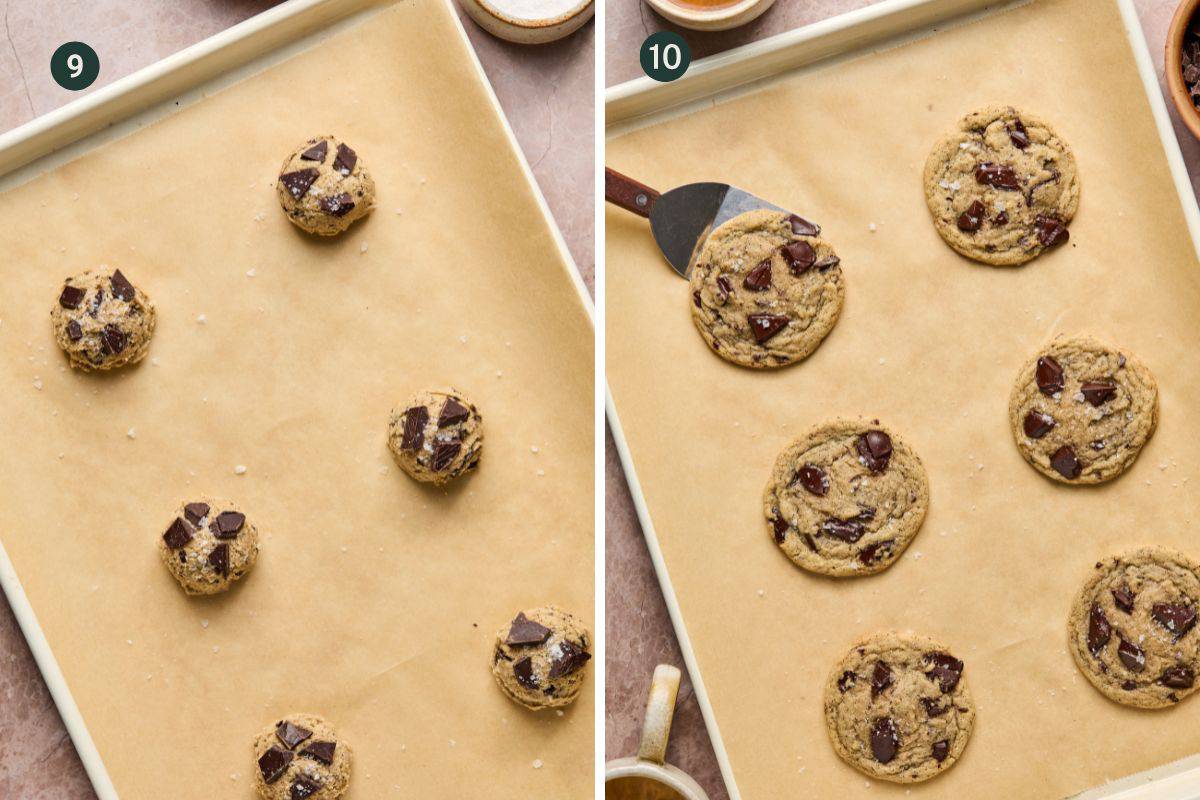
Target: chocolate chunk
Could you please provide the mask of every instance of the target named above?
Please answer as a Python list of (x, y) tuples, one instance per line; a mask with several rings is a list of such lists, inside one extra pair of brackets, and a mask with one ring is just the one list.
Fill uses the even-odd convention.
[(510, 626), (510, 630), (506, 638), (506, 644), (513, 646), (521, 646), (541, 644), (547, 640), (551, 634), (550, 629), (528, 618), (524, 613), (520, 612), (513, 620)]
[(949, 740), (940, 740), (932, 744), (931, 752), (934, 759), (939, 763), (941, 763), (945, 760), (949, 753)]
[(99, 311), (104, 299), (104, 293), (102, 289), (96, 289), (88, 314), (94, 318), (98, 316)]
[(1090, 381), (1082, 384), (1081, 392), (1086, 400), (1097, 408), (1114, 395), (1117, 387), (1115, 383), (1111, 381)]
[(65, 285), (60, 295), (59, 302), (60, 306), (67, 309), (77, 309), (81, 305), (86, 293), (84, 289), (68, 285)]
[(1045, 249), (1062, 244), (1069, 240), (1069, 232), (1066, 226), (1056, 217), (1039, 214), (1035, 220), (1035, 228), (1039, 241)]
[(1092, 655), (1098, 657), (1110, 640), (1112, 632), (1112, 628), (1105, 614), (1098, 604), (1093, 603), (1090, 610), (1087, 643), (1088, 648)]
[(698, 290), (693, 292), (693, 301), (696, 308), (702, 308), (701, 294)]
[(1163, 685), (1171, 688), (1182, 689), (1188, 689), (1192, 687), (1194, 682), (1194, 673), (1189, 667), (1178, 665), (1166, 669), (1159, 678), (1158, 682)]
[(797, 473), (795, 479), (810, 493), (817, 496), (825, 496), (829, 488), (829, 480), (825, 470), (813, 464), (805, 464)]
[(1128, 670), (1135, 672), (1141, 672), (1145, 667), (1145, 655), (1141, 648), (1121, 637), (1118, 647), (1118, 657)]
[(1152, 618), (1172, 634), (1174, 640), (1178, 641), (1183, 637), (1195, 626), (1197, 619), (1197, 612), (1194, 606), (1184, 603), (1172, 603), (1168, 604), (1155, 604), (1152, 608)]
[(1035, 410), (1028, 412), (1023, 423), (1023, 428), (1026, 436), (1034, 439), (1038, 439), (1043, 437), (1055, 427), (1055, 420), (1049, 415)]
[(1052, 395), (1062, 390), (1064, 386), (1064, 371), (1058, 361), (1051, 356), (1038, 357), (1035, 376), (1039, 390), (1046, 395)]
[(1019, 149), (1024, 150), (1030, 146), (1030, 140), (1025, 127), (1020, 119), (1016, 119), (1011, 126), (1007, 128), (1009, 137), (1013, 144)]
[(185, 518), (194, 526), (198, 526), (203, 518), (207, 516), (210, 510), (210, 506), (202, 502), (194, 502), (185, 505), (184, 510)]
[(798, 277), (816, 263), (816, 255), (812, 246), (804, 240), (798, 240), (783, 246), (780, 251), (792, 274)]
[(784, 520), (777, 516), (772, 521), (774, 536), (776, 543), (782, 545), (785, 539), (786, 533), (789, 528), (789, 524)]
[(785, 316), (769, 314), (751, 314), (747, 318), (751, 331), (757, 343), (762, 344), (769, 340), (785, 328), (790, 322), (789, 318)]
[(1102, 451), (1107, 443), (1103, 440), (1094, 440), (1089, 443), (1089, 447), (1094, 451)]
[(424, 445), (424, 430), (429, 418), (429, 413), (427, 408), (423, 406), (417, 406), (405, 410), (405, 422), (401, 445), (401, 451), (417, 451)]
[(537, 678), (534, 674), (531, 658), (527, 657), (518, 661), (513, 664), (513, 673), (518, 683), (522, 686), (528, 689), (535, 690), (540, 686)]
[(720, 304), (726, 304), (733, 292), (732, 285), (728, 279), (724, 275), (717, 277), (716, 282)]
[(569, 640), (564, 640), (556, 646), (559, 652), (552, 660), (548, 676), (553, 679), (575, 673), (582, 668), (591, 659), (591, 655), (582, 648)]
[(279, 180), (294, 199), (300, 199), (306, 194), (319, 175), (318, 169), (313, 168), (308, 168), (280, 175)]
[(867, 531), (857, 517), (846, 520), (832, 518), (821, 522), (820, 533), (852, 544), (858, 541)]
[(1076, 479), (1081, 473), (1082, 467), (1073, 450), (1070, 446), (1064, 445), (1057, 450), (1053, 455), (1051, 459), (1051, 465), (1059, 474), (1068, 479)]
[(345, 193), (341, 193), (336, 195), (329, 195), (321, 197), (318, 203), (320, 209), (325, 213), (334, 217), (342, 217), (355, 207), (355, 203), (349, 194)]
[(926, 654), (924, 658), (925, 665), (930, 669), (925, 673), (927, 678), (938, 683), (939, 687), (944, 694), (952, 692), (958, 684), (964, 668), (964, 663), (946, 652), (932, 652)]
[(226, 511), (219, 514), (211, 528), (217, 539), (235, 539), (243, 527), (245, 522), (245, 515), (239, 512), (233, 511)]
[(762, 261), (748, 273), (743, 282), (743, 286), (748, 289), (754, 291), (764, 291), (772, 286), (772, 279), (771, 262), (769, 258)]
[(944, 705), (936, 698), (928, 698), (922, 697), (921, 702), (926, 711), (928, 717), (932, 718), (944, 715), (953, 704), (949, 702)]
[(842, 673), (837, 682), (839, 692), (844, 693), (848, 691), (856, 685), (858, 677), (855, 672), (847, 670)]
[(300, 159), (305, 160), (323, 162), (327, 154), (328, 148), (328, 140), (322, 140), (310, 147), (300, 154)]
[(133, 286), (118, 269), (113, 274), (110, 279), (111, 288), (114, 296), (124, 301), (128, 302), (133, 300), (136, 294), (136, 290)]
[(1005, 211), (1001, 211), (994, 217), (993, 224), (997, 227), (1004, 227), (1009, 223), (1010, 219)]
[(278, 723), (275, 733), (277, 739), (289, 749), (293, 750), (300, 744), (312, 736), (312, 731), (294, 724), (286, 720), (284, 720)]
[(1131, 680), (1127, 680), (1121, 683), (1121, 688), (1126, 691), (1131, 691), (1138, 687), (1136, 681)]
[(1126, 613), (1132, 613), (1134, 609), (1135, 594), (1126, 583), (1110, 591), (1117, 607)]
[(888, 664), (881, 660), (876, 662), (872, 673), (871, 684), (871, 698), (874, 699), (892, 686), (894, 680), (892, 672)]
[(877, 720), (873, 725), (871, 731), (871, 746), (873, 755), (876, 761), (885, 764), (893, 760), (898, 750), (900, 744), (897, 729), (891, 717), (884, 717)]
[(790, 215), (787, 219), (794, 235), (803, 236), (817, 236), (820, 232), (820, 227), (816, 224), (796, 215)]
[(988, 185), (1003, 190), (1015, 191), (1020, 189), (1020, 182), (1013, 170), (1010, 166), (988, 162), (983, 162), (976, 167), (974, 175), (976, 180), (979, 184)]
[(973, 232), (978, 231), (981, 226), (986, 210), (981, 201), (975, 200), (965, 211), (961, 213), (957, 219), (957, 227), (964, 232)]
[(819, 552), (814, 539), (809, 533), (803, 533), (801, 536), (802, 540), (809, 549), (814, 553)]
[(882, 431), (876, 430), (871, 430), (859, 436), (856, 442), (856, 448), (862, 461), (871, 472), (878, 474), (887, 469), (893, 449), (890, 437)]
[(442, 408), (438, 418), (437, 425), (439, 429), (455, 424), (466, 421), (470, 415), (469, 409), (455, 398), (451, 397), (446, 400)]
[(126, 347), (128, 343), (128, 335), (117, 326), (111, 323), (106, 325), (101, 333), (101, 339), (103, 347), (106, 353), (113, 355), (120, 354)]
[(840, 258), (835, 255), (830, 255), (819, 260), (814, 266), (820, 271), (825, 271), (840, 264)]
[(336, 746), (336, 742), (328, 741), (313, 741), (299, 752), (301, 756), (309, 757), (327, 765), (332, 765)]
[(216, 546), (210, 553), (207, 560), (209, 564), (220, 577), (228, 577), (229, 567), (229, 548), (228, 544), (222, 543)]
[(868, 565), (875, 561), (877, 556), (881, 558), (887, 557), (891, 552), (894, 541), (890, 539), (870, 544), (859, 553), (858, 559), (863, 565)]
[(82, 339), (83, 333), (81, 326), (76, 320), (69, 320), (67, 324), (67, 334), (70, 341), (76, 342)]
[(321, 789), (321, 783), (312, 777), (302, 775), (295, 778), (290, 787), (290, 800), (304, 800), (316, 794)]
[(434, 442), (431, 467), (434, 472), (439, 472), (448, 468), (459, 453), (461, 449), (461, 441), (456, 439), (450, 440), (445, 440), (439, 439)]
[(333, 165), (334, 169), (338, 171), (344, 176), (348, 176), (353, 170), (357, 162), (357, 156), (354, 150), (344, 144), (339, 144)]
[(191, 528), (182, 518), (176, 517), (162, 537), (164, 541), (170, 549), (175, 550), (182, 548), (193, 538), (193, 532)]
[(273, 745), (258, 759), (258, 767), (265, 783), (270, 784), (282, 776), (294, 758), (294, 754), (288, 750), (285, 750)]

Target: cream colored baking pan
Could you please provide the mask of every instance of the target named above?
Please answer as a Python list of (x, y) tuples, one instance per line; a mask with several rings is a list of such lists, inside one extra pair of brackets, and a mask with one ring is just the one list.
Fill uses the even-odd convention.
[[(1, 581), (100, 798), (253, 798), (251, 741), (258, 730), (291, 711), (326, 716), (356, 752), (350, 798), (511, 796), (582, 797), (592, 792), (593, 704), (591, 687), (565, 714), (526, 712), (498, 691), (489, 672), (493, 633), (520, 609), (554, 602), (592, 623), (594, 383), (591, 304), (449, 0), (370, 2), (293, 0), (0, 138), (6, 299), (0, 327), (0, 439)], [(149, 359), (115, 376), (83, 375), (65, 368), (46, 317), (63, 277), (100, 263), (118, 266), (151, 295), (159, 314)], [(235, 500), (261, 531), (262, 552), (254, 572), (221, 598), (186, 598), (157, 561), (155, 542), (179, 501), (201, 493)], [(480, 470), (446, 492), (415, 484), (393, 465), (385, 443), (389, 409), (423, 387), (450, 385), (469, 395), (483, 413), (486, 439)], [(335, 241), (310, 239), (285, 220), (273, 189), (282, 159), (299, 143), (323, 132), (348, 140), (372, 171), (379, 192), (375, 212)]]
[[(1036, 0), (1022, 3), (892, 0), (695, 63), (683, 79), (663, 86), (644, 79), (613, 87), (607, 95), (607, 166), (661, 189), (702, 180), (728, 182), (820, 223), (842, 259), (848, 294), (841, 320), (819, 349), (803, 363), (772, 372), (741, 369), (713, 356), (692, 326), (687, 286), (663, 263), (643, 220), (611, 206), (606, 213), (606, 346), (609, 416), (655, 565), (730, 793), (751, 800), (842, 797), (1013, 798), (1200, 796), (1193, 699), (1166, 713), (1143, 713), (1108, 702), (1079, 674), (1067, 649), (1066, 620), (1074, 595), (1097, 558), (1136, 544), (1155, 541), (1196, 555), (1200, 500), (1190, 488), (1200, 477), (1191, 445), (1200, 435), (1193, 401), (1200, 384), (1194, 329), (1200, 310), (1196, 238), (1200, 216), (1132, 3), (1125, 0)], [(761, 493), (777, 453), (804, 429), (841, 414), (879, 417), (901, 432), (927, 465), (933, 498), (923, 529), (902, 560), (880, 575), (842, 582), (822, 579), (795, 568), (772, 543), (761, 510)], [(963, 260), (942, 243), (928, 217), (920, 175), (933, 142), (974, 107), (1007, 102), (1049, 119), (1077, 155), (1083, 195), (1068, 246), (1018, 269), (994, 269)], [(910, 788), (869, 781), (836, 758), (825, 732), (820, 694), (828, 671), (857, 637), (884, 628), (915, 628), (945, 641), (963, 660), (979, 714), (965, 758), (937, 779)], [(1054, 485), (1031, 470), (1016, 451), (1007, 422), (1008, 391), (1021, 364), (1054, 333), (1082, 330), (1120, 343), (1150, 363), (1161, 389), (1160, 429), (1129, 474), (1094, 491)]]

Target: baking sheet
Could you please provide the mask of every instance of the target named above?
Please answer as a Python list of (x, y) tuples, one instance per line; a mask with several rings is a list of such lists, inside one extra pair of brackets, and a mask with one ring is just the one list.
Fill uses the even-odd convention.
[[(510, 796), (586, 797), (592, 784), (593, 701), (590, 684), (565, 715), (526, 713), (497, 691), (489, 671), (492, 635), (517, 609), (553, 601), (593, 621), (592, 334), (587, 310), (447, 2), (399, 3), (279, 66), (1, 195), (7, 300), (0, 315), (1, 432), (0, 530), (3, 542), (113, 782), (122, 797), (252, 798), (250, 741), (260, 728), (291, 710), (311, 710), (332, 720), (357, 755), (350, 798), (475, 796), (482, 788)], [(160, 315), (150, 361), (111, 377), (64, 370), (46, 316), (64, 276), (99, 263), (118, 266), (152, 296)], [(203, 492), (237, 500), (266, 537), (253, 574), (223, 598), (186, 598), (158, 561), (154, 543), (179, 500)], [(395, 468), (385, 445), (388, 410), (420, 387), (450, 383), (469, 394), (483, 410), (487, 442), (480, 471), (447, 492), (416, 485)], [(299, 140), (328, 130), (351, 142), (375, 175), (379, 207), (337, 241), (318, 241), (297, 231), (278, 210), (273, 187), (279, 165)]]
[[(727, 180), (821, 223), (843, 259), (848, 294), (842, 320), (815, 355), (796, 367), (764, 373), (737, 368), (713, 356), (692, 327), (687, 287), (662, 263), (643, 220), (607, 209), (607, 376), (653, 526), (740, 795), (750, 799), (892, 795), (937, 798), (1059, 797), (1193, 753), (1199, 748), (1191, 705), (1152, 714), (1112, 704), (1088, 685), (1067, 653), (1065, 626), (1071, 600), (1097, 557), (1151, 541), (1197, 553), (1194, 441), (1200, 424), (1188, 410), (1200, 385), (1193, 330), (1200, 306), (1196, 254), (1117, 5), (1089, 0), (1038, 0), (890, 49), (799, 72), (759, 91), (609, 139), (607, 164), (661, 189), (697, 180)], [(924, 527), (901, 561), (879, 576), (850, 581), (825, 580), (796, 569), (773, 545), (761, 517), (760, 494), (778, 450), (807, 427), (843, 413), (879, 416), (901, 432), (926, 462), (932, 502)], [(1083, 189), (1070, 245), (1018, 269), (994, 269), (961, 259), (940, 241), (929, 218), (921, 186), (922, 165), (934, 141), (968, 111), (990, 102), (1009, 102), (1047, 117), (1076, 150)], [(980, 713), (962, 762), (934, 781), (909, 788), (869, 780), (837, 759), (826, 738), (820, 696), (828, 670), (859, 635), (890, 627), (912, 627), (944, 640), (962, 659)], [(1131, 471), (1113, 484), (1091, 489), (1058, 486), (1030, 470), (1014, 447), (1005, 412), (1011, 384), (1022, 362), (1058, 331), (1089, 331), (1142, 356), (1161, 385), (1161, 426)]]

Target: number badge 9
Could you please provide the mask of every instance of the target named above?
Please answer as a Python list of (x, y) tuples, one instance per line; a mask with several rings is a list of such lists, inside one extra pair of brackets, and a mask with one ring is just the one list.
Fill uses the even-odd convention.
[(90, 46), (81, 42), (69, 42), (62, 45), (52, 54), (50, 67), (53, 79), (63, 88), (73, 91), (83, 90), (92, 84), (98, 76), (100, 67), (98, 55)]

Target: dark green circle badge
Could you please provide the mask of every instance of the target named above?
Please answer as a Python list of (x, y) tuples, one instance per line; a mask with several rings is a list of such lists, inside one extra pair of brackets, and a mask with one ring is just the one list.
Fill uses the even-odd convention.
[(80, 42), (69, 42), (60, 46), (52, 55), (50, 67), (53, 79), (63, 88), (73, 91), (83, 90), (92, 84), (98, 76), (100, 67), (99, 59), (95, 51), (87, 44)]
[(687, 42), (679, 34), (669, 31), (659, 31), (649, 36), (643, 43), (640, 50), (640, 63), (645, 74), (655, 80), (661, 82), (675, 81), (685, 73), (691, 61), (691, 54)]

